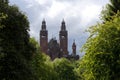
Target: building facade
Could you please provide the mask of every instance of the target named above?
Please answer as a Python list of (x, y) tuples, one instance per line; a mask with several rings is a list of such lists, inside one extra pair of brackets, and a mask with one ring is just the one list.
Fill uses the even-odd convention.
[[(79, 57), (80, 56), (76, 55), (76, 47), (75, 40), (73, 43), (72, 47), (73, 51), (71, 55), (69, 55), (68, 50), (68, 31), (66, 29), (65, 21), (63, 20), (61, 24), (61, 27), (59, 33), (59, 42), (54, 38), (52, 38), (48, 43), (48, 32), (46, 28), (46, 23), (44, 19), (42, 22), (40, 33), (40, 43), (41, 51), (50, 56), (50, 57), (53, 61), (55, 58), (59, 58), (64, 57), (69, 58), (67, 59), (72, 58), (79, 59)], [(78, 56), (77, 57), (77, 58), (74, 57)]]

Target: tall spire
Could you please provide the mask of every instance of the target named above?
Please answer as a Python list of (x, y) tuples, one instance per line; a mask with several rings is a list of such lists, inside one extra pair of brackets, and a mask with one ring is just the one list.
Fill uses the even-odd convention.
[(42, 30), (46, 30), (46, 22), (44, 18), (42, 22), (42, 28), (41, 26)]
[(61, 30), (64, 31), (66, 30), (66, 27), (64, 19), (63, 20), (61, 24)]
[(45, 19), (43, 19), (40, 32), (40, 43), (41, 51), (47, 54), (48, 46), (48, 31), (46, 29), (46, 24)]
[(63, 55), (68, 55), (68, 34), (66, 28), (65, 22), (63, 18), (63, 20), (61, 24), (61, 29), (59, 33), (60, 46), (60, 47), (63, 52), (63, 54), (61, 55), (65, 56)]

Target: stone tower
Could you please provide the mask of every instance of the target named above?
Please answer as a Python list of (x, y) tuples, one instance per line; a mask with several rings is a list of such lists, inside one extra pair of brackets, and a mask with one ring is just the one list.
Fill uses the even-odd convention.
[(40, 32), (40, 43), (41, 51), (47, 54), (48, 46), (48, 31), (46, 29), (46, 23), (44, 19), (42, 22), (42, 24)]
[(68, 55), (68, 34), (66, 28), (65, 21), (63, 20), (61, 24), (61, 29), (59, 33), (60, 46), (61, 50), (63, 53), (62, 55), (65, 56), (63, 55)]
[(76, 47), (75, 40), (72, 45), (72, 54), (75, 55), (76, 55)]

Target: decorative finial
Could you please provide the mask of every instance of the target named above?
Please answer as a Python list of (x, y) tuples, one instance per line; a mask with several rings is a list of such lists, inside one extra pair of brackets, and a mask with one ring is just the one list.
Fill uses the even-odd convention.
[(64, 31), (66, 30), (66, 27), (64, 19), (63, 20), (61, 24), (61, 30)]
[(64, 18), (63, 17), (62, 24), (65, 24)]

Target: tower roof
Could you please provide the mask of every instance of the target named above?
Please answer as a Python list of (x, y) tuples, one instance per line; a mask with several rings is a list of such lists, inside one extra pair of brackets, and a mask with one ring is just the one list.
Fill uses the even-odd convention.
[(63, 18), (62, 24), (65, 24), (65, 22)]
[(62, 31), (66, 30), (66, 27), (64, 19), (63, 20), (61, 24), (61, 29)]
[(44, 18), (42, 22), (42, 27), (41, 28), (42, 30), (46, 30), (46, 22)]
[(42, 24), (46, 24), (45, 18), (44, 20), (43, 18)]
[(76, 48), (75, 39), (72, 45), (73, 46), (75, 46)]

